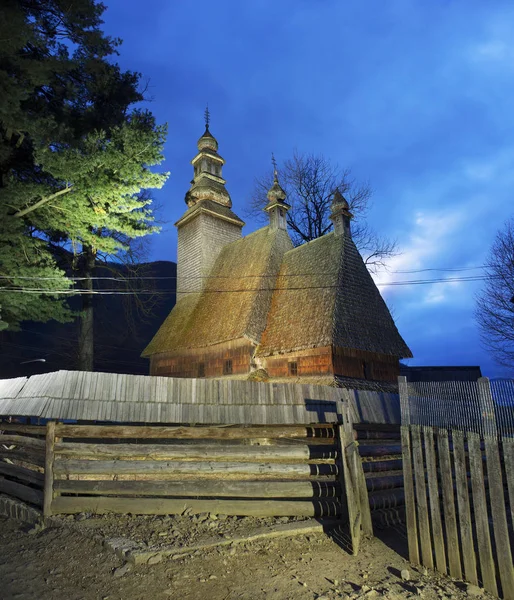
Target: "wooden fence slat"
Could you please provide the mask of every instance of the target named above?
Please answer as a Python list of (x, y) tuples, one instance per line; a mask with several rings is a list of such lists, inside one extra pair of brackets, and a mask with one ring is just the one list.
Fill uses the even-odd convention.
[(191, 474), (199, 477), (206, 476), (218, 477), (223, 476), (244, 478), (249, 475), (255, 476), (260, 475), (271, 477), (299, 478), (308, 479), (313, 476), (334, 476), (338, 473), (337, 465), (317, 464), (251, 463), (235, 462), (218, 462), (204, 461), (200, 462), (166, 461), (109, 461), (95, 460), (91, 461), (71, 460), (56, 460), (54, 464), (54, 472), (59, 475), (84, 474), (108, 474), (112, 475), (125, 474), (140, 474), (163, 473), (170, 475)]
[(496, 596), (498, 595), (494, 562), (492, 552), (489, 528), (489, 523), (484, 482), (483, 461), (482, 452), (480, 446), (480, 437), (477, 433), (467, 432), (468, 452), (470, 467), (474, 513), (474, 518), (476, 526), (479, 559), (482, 582), (485, 589)]
[(502, 445), (505, 468), (505, 472), (507, 480), (507, 484), (511, 519), (511, 523), (514, 529), (514, 439), (510, 438), (504, 437), (502, 441)]
[(207, 426), (203, 427), (187, 426), (155, 426), (79, 425), (57, 424), (56, 435), (65, 438), (131, 438), (150, 439), (154, 438), (187, 439), (235, 439), (268, 438), (335, 438), (334, 425), (330, 424), (317, 424), (297, 426), (293, 425), (283, 426), (278, 425), (238, 427), (232, 426)]
[(81, 458), (85, 460), (96, 459), (139, 460), (170, 460), (197, 461), (201, 460), (220, 461), (234, 460), (246, 462), (266, 461), (303, 462), (309, 460), (335, 463), (335, 449), (330, 448), (324, 451), (323, 447), (310, 448), (304, 445), (276, 446), (242, 445), (228, 445), (224, 446), (199, 444), (195, 445), (155, 444), (107, 444), (85, 443), (64, 443), (55, 443), (55, 454), (60, 457)]
[(56, 425), (55, 421), (47, 421), (46, 442), (45, 467), (44, 498), (43, 512), (45, 517), (51, 516), (52, 513), (51, 508), (53, 497), (54, 465), (54, 456), (55, 434)]
[(206, 497), (279, 498), (340, 498), (340, 483), (332, 482), (284, 481), (236, 481), (224, 480), (148, 481), (128, 481), (56, 480), (53, 487), (62, 494), (70, 493), (75, 494), (153, 496)]
[(10, 496), (12, 496), (21, 500), (35, 505), (39, 507), (43, 506), (43, 491), (29, 487), (20, 483), (8, 480), (0, 477), (0, 491)]
[(436, 457), (434, 445), (434, 433), (432, 427), (424, 426), (423, 433), (426, 461), (431, 520), (436, 566), (439, 573), (447, 574), (446, 557), (440, 508), (438, 477), (436, 465)]
[(464, 445), (464, 432), (452, 429), (453, 454), (454, 458), (456, 490), (460, 532), (462, 544), (461, 548), (464, 567), (464, 573), (466, 580), (478, 586), (476, 558), (474, 547), (470, 504), (467, 473), (466, 456)]
[(448, 431), (443, 428), (437, 428), (437, 448), (439, 459), (443, 505), (443, 509), (446, 537), (448, 561), (450, 574), (453, 578), (462, 579), (462, 571), (460, 557), (459, 542), (455, 506), (455, 501), (449, 447)]
[(21, 466), (7, 463), (0, 461), (0, 474), (18, 479), (24, 482), (43, 487), (44, 479), (44, 474)]
[(268, 500), (254, 501), (246, 500), (204, 500), (182, 499), (148, 498), (87, 497), (75, 497), (59, 496), (52, 501), (52, 514), (71, 514), (85, 512), (96, 514), (102, 514), (110, 512), (125, 514), (151, 514), (155, 515), (170, 514), (180, 514), (190, 507), (194, 513), (210, 512), (217, 514), (264, 517), (281, 516), (322, 517), (337, 516), (339, 512), (339, 503), (335, 501), (331, 502)]
[(402, 447), (403, 469), (406, 510), (406, 521), (408, 537), (409, 559), (413, 564), (420, 564), (420, 556), (419, 551), (415, 501), (414, 490), (414, 485), (411, 455), (410, 432), (409, 425), (401, 425), (401, 431)]
[(420, 542), (422, 563), (427, 568), (433, 568), (433, 560), (428, 510), (423, 453), (423, 448), (421, 442), (421, 437), (420, 426), (416, 425), (411, 425), (413, 463), (414, 467), (415, 481), (416, 501), (418, 520)]
[(514, 573), (507, 520), (504, 487), (502, 477), (499, 450), (499, 443), (496, 437), (485, 436), (485, 447), (487, 463), (487, 470), (489, 485), (489, 494), (491, 506), (496, 554), (496, 560), (498, 567), (503, 595), (503, 599), (514, 600)]

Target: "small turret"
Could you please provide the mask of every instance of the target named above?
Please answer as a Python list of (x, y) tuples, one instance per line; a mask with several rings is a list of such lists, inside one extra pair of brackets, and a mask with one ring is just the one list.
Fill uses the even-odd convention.
[(350, 223), (353, 216), (349, 209), (349, 205), (347, 201), (337, 188), (336, 189), (333, 195), (330, 218), (334, 226), (334, 232), (336, 236), (348, 235), (351, 238), (351, 227)]
[(270, 229), (287, 229), (287, 212), (290, 208), (290, 205), (285, 202), (286, 194), (278, 182), (278, 173), (274, 156), (272, 154), (272, 161), (274, 169), (274, 179), (273, 184), (267, 194), (268, 202), (264, 209), (268, 213), (270, 221)]

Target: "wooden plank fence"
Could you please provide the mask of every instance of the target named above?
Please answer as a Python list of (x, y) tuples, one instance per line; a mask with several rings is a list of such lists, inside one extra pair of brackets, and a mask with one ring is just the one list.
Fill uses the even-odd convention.
[[(495, 410), (481, 406), (482, 422), (477, 431), (416, 424), (411, 411), (406, 383), (401, 377), (400, 388), (402, 407), (402, 450), (410, 562), (423, 565), (482, 586), (490, 593), (510, 600), (514, 600), (514, 571), (512, 558), (514, 549), (513, 510), (514, 499), (510, 482), (514, 469), (514, 437), (498, 436), (491, 422)], [(483, 398), (483, 380), (477, 389), (477, 398)]]

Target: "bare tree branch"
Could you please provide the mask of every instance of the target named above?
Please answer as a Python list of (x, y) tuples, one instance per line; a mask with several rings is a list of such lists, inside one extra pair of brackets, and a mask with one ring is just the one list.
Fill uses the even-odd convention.
[[(372, 193), (369, 183), (358, 184), (352, 176), (349, 169), (341, 169), (332, 163), (322, 155), (305, 154), (295, 151), (292, 158), (286, 160), (279, 170), (280, 183), (287, 195), (287, 202), (292, 206), (287, 215), (287, 221), (293, 243), (297, 246), (322, 236), (331, 231), (333, 226), (330, 217), (332, 196), (336, 187), (345, 196), (355, 217), (352, 223), (352, 236), (370, 271), (375, 272), (385, 267), (388, 259), (398, 254), (397, 242), (378, 235), (366, 222), (366, 217), (369, 211)], [(266, 195), (273, 182), (273, 176), (271, 172), (255, 179), (253, 192), (245, 214), (262, 222), (266, 219), (263, 209), (267, 201)]]
[(510, 219), (498, 233), (492, 246), (486, 265), (486, 274), (488, 278), (481, 293), (477, 298), (475, 314), (480, 330), (482, 343), (486, 349), (490, 351), (496, 362), (514, 371), (514, 219)]

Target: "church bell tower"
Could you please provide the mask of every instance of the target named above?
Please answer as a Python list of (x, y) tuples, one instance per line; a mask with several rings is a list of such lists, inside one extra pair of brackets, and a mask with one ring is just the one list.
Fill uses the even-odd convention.
[(185, 201), (188, 208), (184, 214), (175, 224), (178, 230), (177, 301), (189, 294), (198, 294), (202, 289), (215, 261), (223, 247), (227, 244), (241, 238), (244, 223), (231, 209), (232, 204), (230, 196), (225, 187), (226, 182), (222, 176), (222, 169), (225, 161), (218, 153), (218, 142), (209, 130), (210, 118), (208, 108), (205, 112), (205, 131), (198, 141), (198, 152), (191, 162), (194, 170), (194, 174), (190, 189), (185, 196)]

